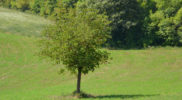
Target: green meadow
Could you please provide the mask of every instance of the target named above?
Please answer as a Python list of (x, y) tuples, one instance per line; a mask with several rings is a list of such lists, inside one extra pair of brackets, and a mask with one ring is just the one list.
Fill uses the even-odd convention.
[(23, 35), (30, 36), (39, 36), (40, 33), (43, 27), (52, 23), (52, 22), (41, 17), (34, 15), (29, 14), (27, 13), (23, 13), (15, 10), (11, 10), (3, 8), (0, 8), (0, 32), (7, 33)]
[[(72, 92), (76, 89), (76, 76), (68, 72), (62, 74), (58, 74), (60, 69), (64, 65), (56, 65), (48, 59), (44, 60), (37, 55), (39, 48), (37, 44), (38, 37), (43, 28), (47, 25), (51, 24), (52, 22), (48, 20), (38, 16), (20, 12), (3, 8), (0, 8), (0, 100), (77, 100), (78, 98), (71, 96)], [(89, 98), (83, 98), (80, 100), (122, 100), (120, 99), (129, 100), (182, 100), (182, 48), (176, 47), (165, 47), (151, 48), (135, 50), (108, 50), (112, 59), (108, 64), (103, 65), (102, 64), (100, 68), (93, 72), (91, 72), (87, 75), (83, 75), (82, 80), (81, 86), (81, 90), (85, 92), (94, 96)]]

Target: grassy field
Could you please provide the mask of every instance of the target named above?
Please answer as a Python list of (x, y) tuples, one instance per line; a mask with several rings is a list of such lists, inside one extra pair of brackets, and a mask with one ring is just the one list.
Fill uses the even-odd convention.
[(0, 32), (7, 33), (18, 34), (30, 36), (35, 35), (33, 36), (38, 36), (43, 27), (47, 25), (51, 24), (51, 21), (50, 21), (38, 16), (24, 13), (16, 11), (17, 10), (11, 10), (3, 8), (0, 7)]
[[(72, 92), (76, 89), (76, 76), (66, 73), (59, 75), (58, 72), (63, 65), (54, 65), (47, 60), (43, 60), (36, 55), (38, 48), (36, 45), (37, 37), (27, 37), (35, 35), (34, 32), (38, 35), (43, 27), (45, 23), (52, 23), (41, 18), (33, 15), (27, 14), (22, 13), (11, 10), (0, 8), (0, 100), (72, 100), (72, 99), (76, 100), (77, 98), (70, 96)], [(89, 74), (82, 77), (81, 89), (86, 93), (91, 94), (95, 96), (94, 98), (83, 98), (83, 100), (118, 100), (122, 99), (131, 100), (182, 100), (182, 48), (164, 47), (166, 48), (153, 48), (141, 50), (109, 50), (113, 59), (109, 64), (103, 65), (98, 69), (94, 72), (89, 73)], [(18, 23), (20, 22), (15, 20), (9, 22), (10, 24), (5, 26), (1, 23), (6, 23), (6, 18), (2, 16), (1, 12), (8, 13), (6, 17), (10, 17), (10, 15), (17, 16), (23, 15), (26, 16), (33, 16), (21, 22), (27, 25), (27, 27), (31, 26), (34, 28), (29, 28), (25, 29), (19, 24), (16, 29), (18, 29), (21, 31), (17, 31), (12, 28), (11, 23), (14, 27), (13, 23)], [(34, 22), (30, 22), (35, 19), (41, 19), (45, 20), (42, 24)]]

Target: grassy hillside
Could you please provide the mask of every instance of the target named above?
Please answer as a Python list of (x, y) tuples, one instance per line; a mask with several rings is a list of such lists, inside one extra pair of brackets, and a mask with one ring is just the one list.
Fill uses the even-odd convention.
[[(110, 50), (113, 60), (110, 61), (110, 64), (103, 65), (98, 69), (94, 72), (90, 73), (87, 75), (83, 76), (81, 86), (82, 90), (86, 92), (95, 96), (95, 98), (85, 98), (82, 100), (118, 100), (122, 99), (131, 100), (182, 100), (182, 60), (182, 48), (177, 48), (167, 47), (165, 48), (157, 48), (141, 50)], [(10, 28), (10, 24), (5, 27), (7, 31), (2, 31), (2, 25), (0, 25), (0, 100), (71, 100), (76, 98), (69, 96), (76, 88), (76, 77), (68, 73), (63, 74), (59, 75), (58, 72), (63, 65), (55, 65), (51, 64), (48, 60), (41, 60), (36, 54), (39, 48), (35, 45), (38, 38), (32, 37), (22, 36), (22, 34), (28, 34), (32, 36), (34, 32), (38, 32), (41, 29), (36, 27), (32, 29), (33, 33), (28, 32), (32, 28), (23, 30), (19, 33), (13, 29), (7, 30)], [(5, 18), (0, 15), (0, 24), (6, 22)], [(33, 23), (30, 25), (35, 26), (40, 23)], [(37, 18), (41, 18), (28, 14), (24, 15), (31, 16)], [(17, 12), (14, 16), (18, 16), (20, 14)], [(30, 17), (25, 23), (29, 23)], [(19, 29), (23, 28), (20, 25), (18, 28)], [(19, 23), (15, 21), (14, 23)], [(8, 10), (10, 12), (12, 11)]]
[(35, 15), (27, 14), (13, 10), (11, 10), (3, 8), (0, 7), (0, 32), (7, 33), (18, 34), (32, 36), (32, 35), (37, 36), (38, 36), (43, 27), (47, 25), (51, 24), (51, 21), (45, 19), (41, 17)]

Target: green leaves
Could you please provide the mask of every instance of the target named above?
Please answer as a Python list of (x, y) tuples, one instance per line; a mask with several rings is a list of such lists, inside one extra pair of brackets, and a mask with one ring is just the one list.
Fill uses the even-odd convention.
[(167, 45), (176, 46), (181, 45), (181, 42), (182, 38), (180, 34), (181, 34), (180, 28), (182, 25), (182, 12), (181, 8), (182, 4), (182, 0), (155, 0), (157, 9), (156, 12), (150, 14), (151, 23), (149, 25), (152, 29), (152, 31), (150, 30), (151, 33), (149, 34), (153, 34), (156, 35), (155, 42), (158, 42), (158, 45)]
[(91, 8), (98, 9), (99, 11), (99, 13), (104, 13), (108, 15), (109, 19), (111, 22), (110, 26), (112, 27), (112, 39), (107, 43), (109, 43), (111, 47), (130, 47), (142, 44), (138, 42), (143, 38), (143, 34), (141, 28), (144, 17), (143, 16), (143, 10), (140, 6), (140, 3), (136, 0), (82, 0), (78, 2), (77, 5), (80, 9), (85, 8)]
[(94, 71), (99, 65), (107, 61), (108, 57), (108, 53), (105, 51), (99, 49), (100, 46), (107, 41), (107, 40), (110, 36), (110, 26), (109, 28), (110, 21), (108, 21), (108, 17), (102, 14), (98, 14), (98, 10), (88, 9), (69, 9), (66, 13), (62, 13), (59, 17), (57, 22), (56, 25), (48, 27), (43, 33), (42, 36), (43, 36), (41, 40), (41, 55), (43, 56), (47, 56), (49, 57), (57, 63), (61, 62), (67, 67), (65, 68), (69, 70), (74, 73), (77, 69), (81, 67), (84, 74), (86, 74), (90, 71)]

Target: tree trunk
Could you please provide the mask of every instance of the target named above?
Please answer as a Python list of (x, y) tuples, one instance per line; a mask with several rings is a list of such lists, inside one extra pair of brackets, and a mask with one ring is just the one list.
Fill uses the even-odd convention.
[(78, 72), (77, 83), (77, 93), (80, 93), (80, 89), (81, 79), (81, 68), (78, 68)]

